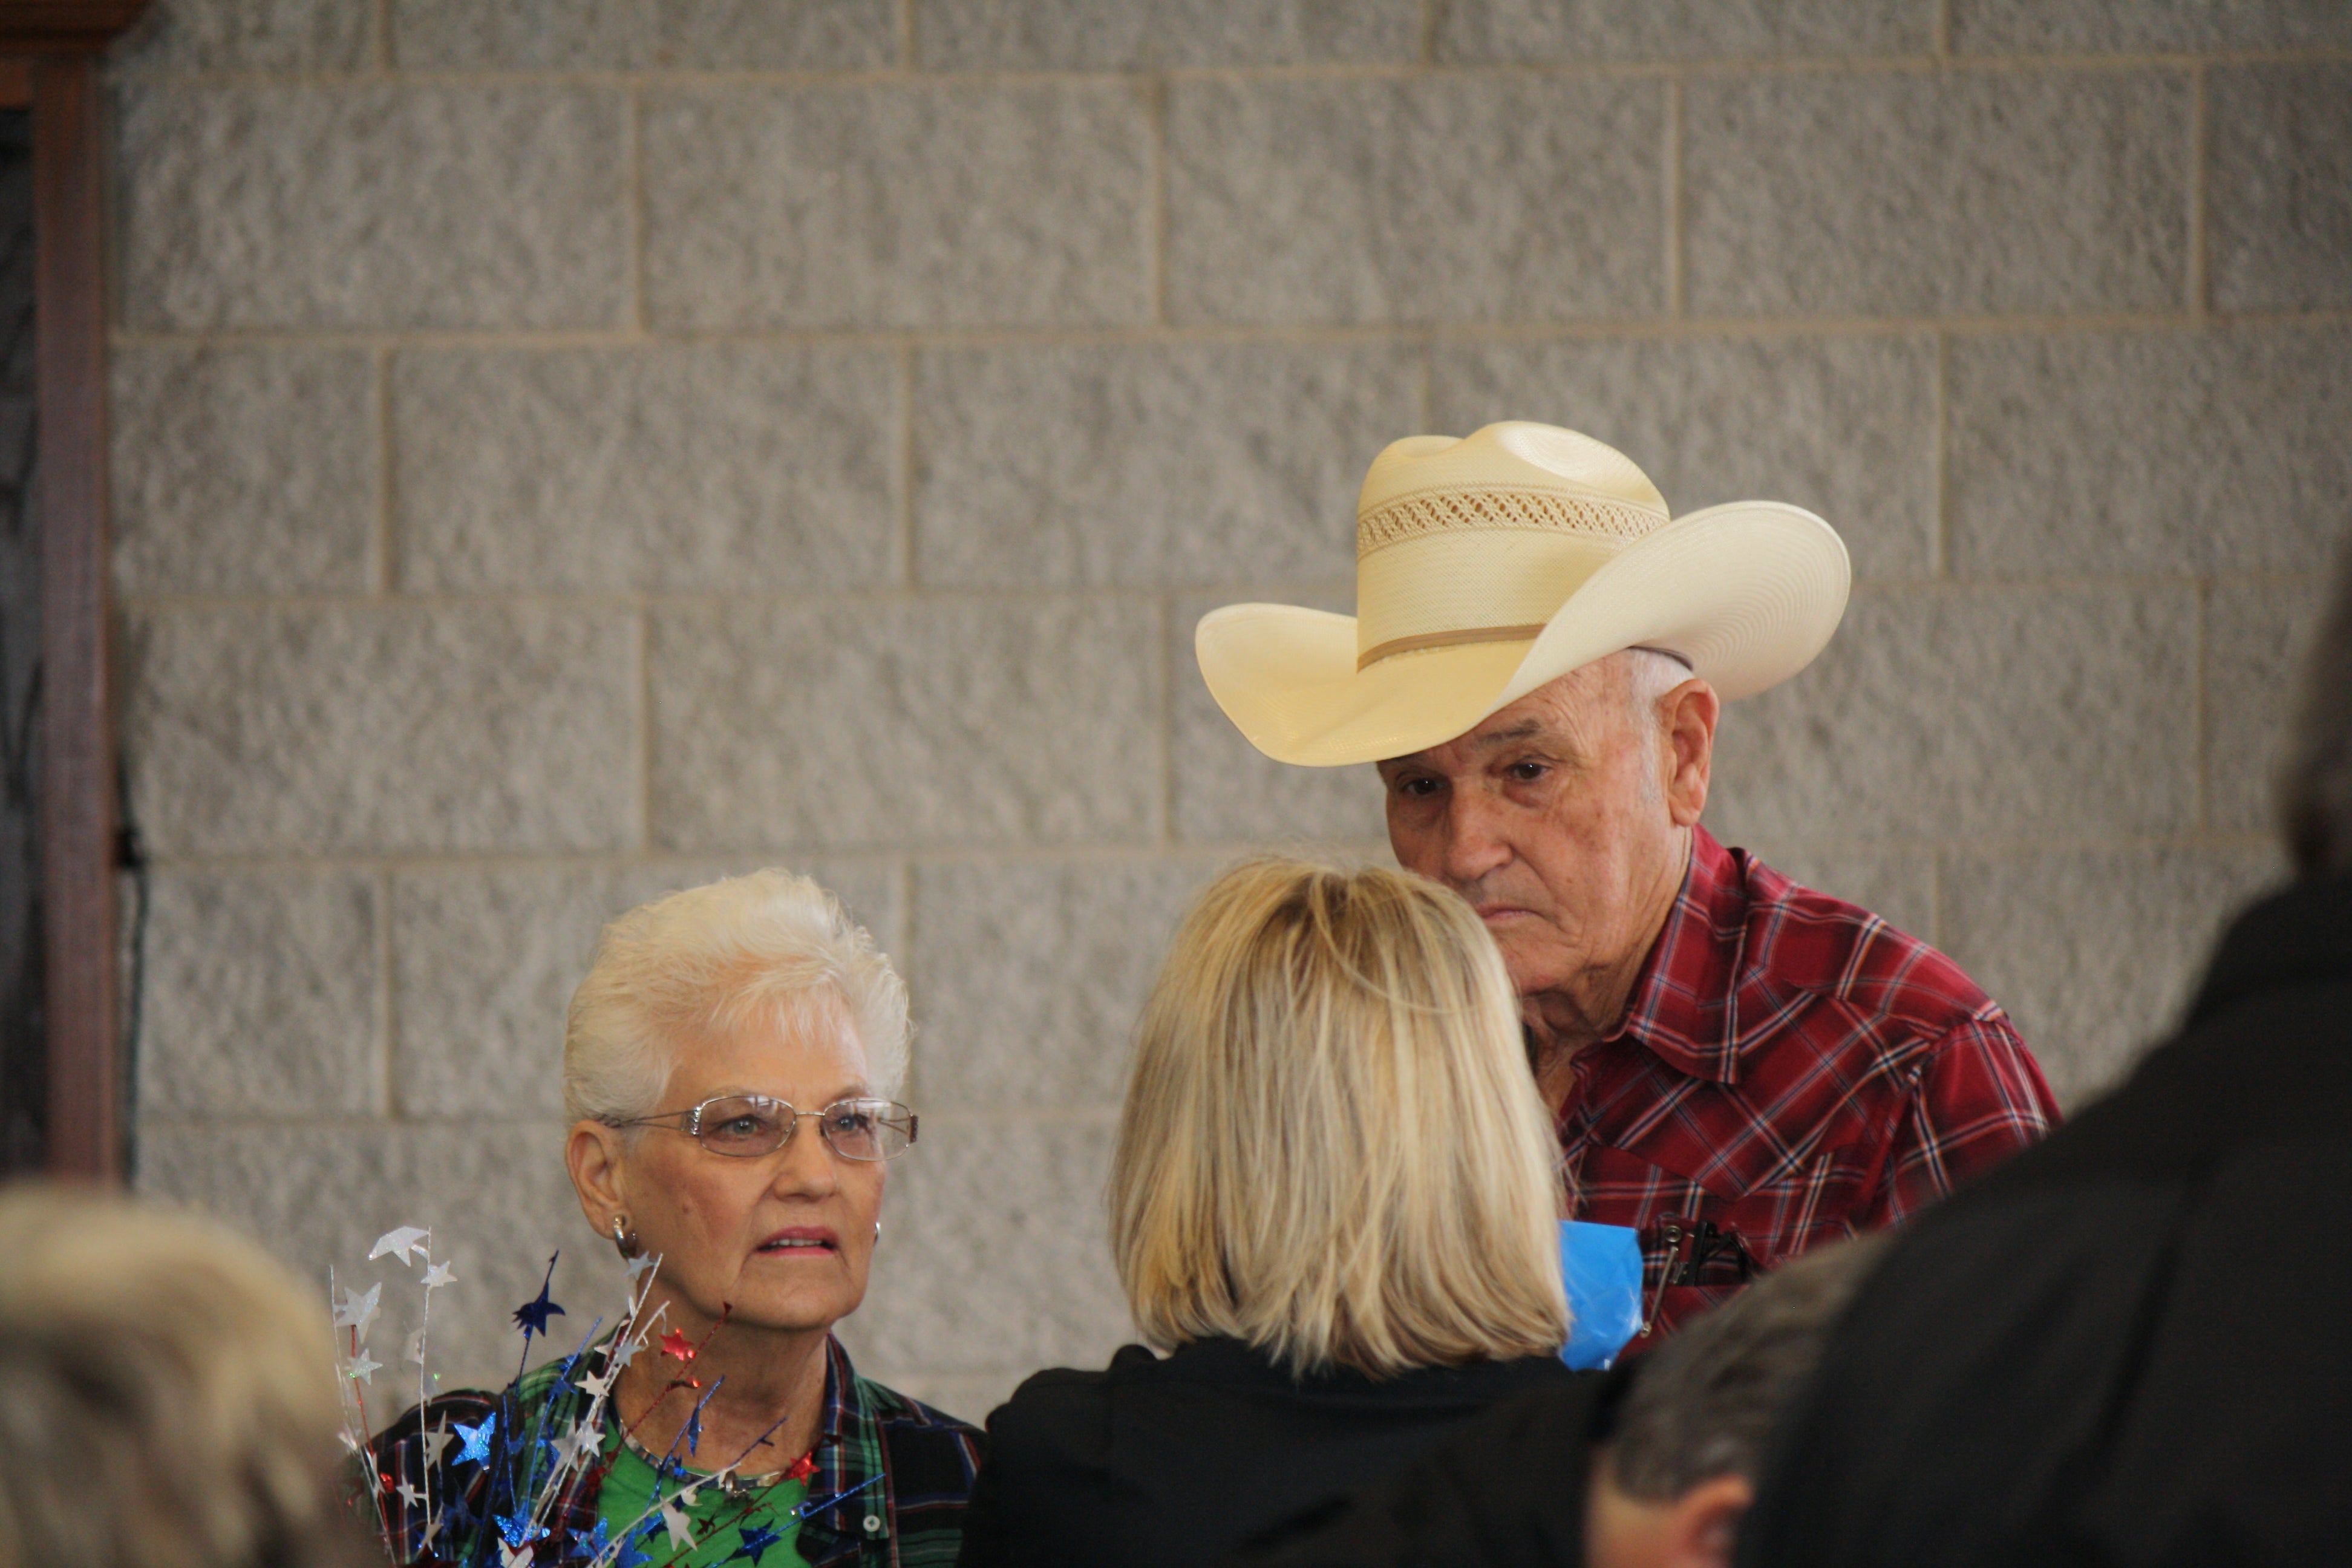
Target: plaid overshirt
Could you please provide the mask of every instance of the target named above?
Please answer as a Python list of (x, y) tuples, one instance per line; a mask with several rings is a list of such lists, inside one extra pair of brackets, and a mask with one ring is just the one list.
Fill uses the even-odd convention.
[(1642, 1238), (1649, 1326), (1628, 1351), (1647, 1349), (1687, 1317), (1730, 1296), (1748, 1277), (1821, 1244), (1900, 1222), (1973, 1173), (2046, 1135), (2060, 1116), (2042, 1072), (2004, 1012), (1946, 957), (1861, 909), (1800, 886), (1697, 828), (1684, 884), (1613, 1034), (1579, 1053), (1558, 1127), (1577, 1218), (1636, 1228)]
[[(814, 1568), (951, 1568), (961, 1549), (964, 1510), (986, 1438), (977, 1428), (857, 1375), (844, 1348), (829, 1335), (824, 1403), (808, 1500), (836, 1500), (803, 1519), (793, 1544)], [(492, 1411), (509, 1430), (561, 1433), (577, 1421), (588, 1401), (577, 1380), (602, 1372), (606, 1352), (603, 1344), (587, 1351), (566, 1380), (561, 1361), (542, 1363), (499, 1394), (465, 1390), (434, 1397), (428, 1419), (413, 1408), (372, 1444), (383, 1475), (420, 1483), (425, 1462), (425, 1429), (440, 1431), (455, 1421), (475, 1427)], [(579, 1563), (595, 1529), (604, 1465), (578, 1471), (549, 1514), (557, 1524), (533, 1549), (536, 1563)], [(445, 1445), (434, 1470), (433, 1497), (463, 1496), (472, 1514), (500, 1506), (488, 1468), (477, 1465), (459, 1472)], [(390, 1494), (385, 1499), (394, 1539), (406, 1543), (407, 1561), (451, 1562), (436, 1553), (416, 1555), (424, 1521)]]

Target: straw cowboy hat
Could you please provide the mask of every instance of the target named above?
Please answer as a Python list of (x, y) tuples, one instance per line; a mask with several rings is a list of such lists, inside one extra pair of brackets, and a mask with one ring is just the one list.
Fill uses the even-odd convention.
[(1662, 495), (1634, 463), (1608, 446), (1574, 431), (1528, 422), (1499, 422), (1462, 439), (1423, 435), (1393, 442), (1370, 465), (1358, 501), (1358, 615), (1352, 617), (1290, 605), (1244, 603), (1210, 612), (1196, 626), (1195, 653), (1210, 693), (1252, 743), (1276, 761), (1318, 767), (1404, 755), (1452, 740), (1544, 683), (1622, 648), (1643, 647), (1675, 654), (1728, 700), (1763, 690), (1803, 668), (1834, 633), (1847, 599), (1851, 572), (1843, 542), (1822, 519), (1790, 504), (1741, 500), (1671, 519)]

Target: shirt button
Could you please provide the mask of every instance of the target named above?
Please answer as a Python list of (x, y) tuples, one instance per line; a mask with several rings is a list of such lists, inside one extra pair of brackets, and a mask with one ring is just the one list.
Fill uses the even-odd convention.
[(870, 1535), (881, 1533), (883, 1526), (883, 1521), (877, 1514), (869, 1514), (865, 1516), (862, 1522), (864, 1531)]

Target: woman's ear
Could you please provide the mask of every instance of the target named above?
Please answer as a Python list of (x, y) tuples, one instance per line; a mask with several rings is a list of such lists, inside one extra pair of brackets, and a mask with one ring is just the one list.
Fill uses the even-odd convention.
[(627, 1213), (628, 1205), (625, 1194), (624, 1133), (598, 1121), (583, 1120), (573, 1124), (568, 1136), (565, 1152), (567, 1166), (583, 1210), (591, 1226), (602, 1236), (610, 1232), (614, 1216)]

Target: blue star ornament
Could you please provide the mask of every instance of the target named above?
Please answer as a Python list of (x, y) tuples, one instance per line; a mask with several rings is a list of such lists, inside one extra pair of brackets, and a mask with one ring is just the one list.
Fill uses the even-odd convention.
[(560, 1252), (551, 1258), (541, 1290), (535, 1300), (521, 1306), (513, 1314), (513, 1321), (527, 1333), (545, 1336), (549, 1319), (554, 1316), (566, 1315), (563, 1309), (551, 1300), (551, 1274)]
[(587, 1558), (592, 1562), (604, 1556), (609, 1547), (609, 1522), (600, 1516), (596, 1521), (593, 1530), (583, 1537), (577, 1537), (570, 1555)]
[(519, 1510), (514, 1515), (499, 1517), (495, 1521), (500, 1533), (509, 1547), (520, 1547), (547, 1536), (549, 1531), (546, 1526), (533, 1523), (527, 1510)]
[(612, 1568), (644, 1568), (652, 1562), (651, 1554), (645, 1549), (645, 1542), (650, 1537), (651, 1528), (631, 1531), (620, 1542)]
[(452, 1423), (461, 1440), (461, 1451), (455, 1463), (487, 1463), (489, 1458), (489, 1444), (496, 1428), (496, 1416), (494, 1412), (477, 1426), (469, 1427), (461, 1423)]
[(765, 1552), (777, 1544), (781, 1539), (777, 1532), (763, 1526), (751, 1526), (741, 1530), (740, 1549), (726, 1561), (731, 1562), (738, 1558), (747, 1559), (756, 1565), (760, 1563)]

